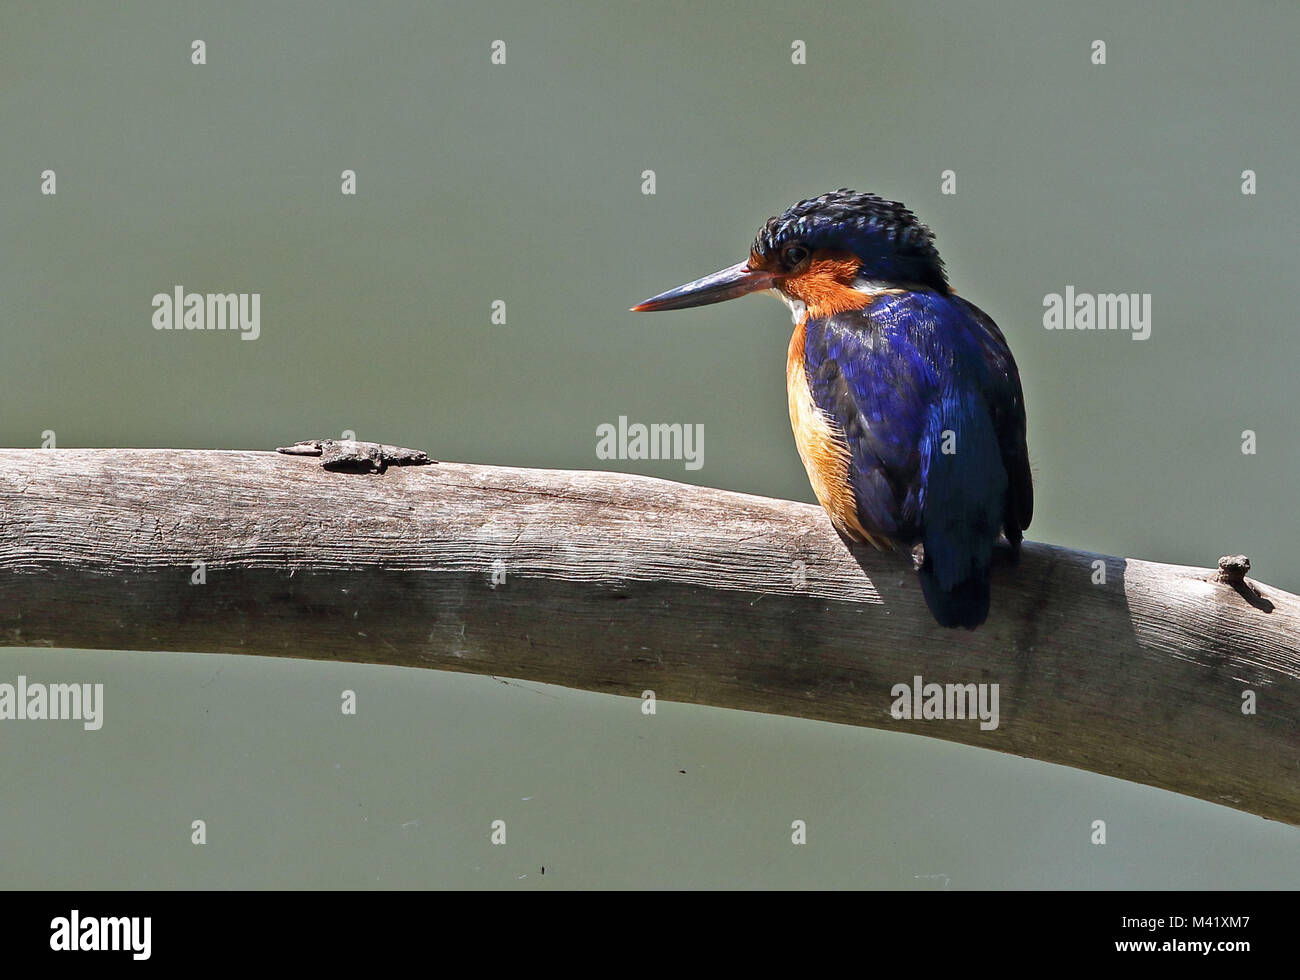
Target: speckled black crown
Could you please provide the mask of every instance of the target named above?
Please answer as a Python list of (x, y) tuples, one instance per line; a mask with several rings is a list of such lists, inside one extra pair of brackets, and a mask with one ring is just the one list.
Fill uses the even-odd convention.
[(771, 257), (792, 243), (798, 242), (812, 249), (822, 248), (852, 251), (863, 259), (864, 271), (875, 278), (917, 282), (947, 291), (946, 274), (931, 231), (903, 204), (883, 199), (875, 195), (842, 188), (836, 191), (798, 202), (780, 215), (770, 218), (756, 236), (753, 248), (760, 256)]

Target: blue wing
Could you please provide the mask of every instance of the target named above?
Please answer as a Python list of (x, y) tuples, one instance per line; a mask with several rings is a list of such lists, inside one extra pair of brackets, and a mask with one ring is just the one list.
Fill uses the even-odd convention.
[(1025, 444), (1023, 396), (1015, 363), (998, 327), (982, 311), (957, 297), (928, 290), (879, 296), (869, 307), (809, 321), (806, 328), (805, 369), (814, 401), (842, 430), (852, 458), (850, 477), (860, 520), (866, 529), (908, 544), (921, 540), (926, 545), (922, 582), (937, 618), (948, 625), (976, 625), (988, 612), (988, 569), (994, 544), (1001, 529), (1016, 547), (1032, 513), (1032, 490)]

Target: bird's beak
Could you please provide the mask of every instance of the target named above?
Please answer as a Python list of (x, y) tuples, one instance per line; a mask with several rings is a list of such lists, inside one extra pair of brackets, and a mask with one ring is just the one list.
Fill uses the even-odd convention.
[(772, 288), (774, 284), (774, 276), (769, 270), (751, 270), (745, 261), (733, 266), (659, 294), (631, 308), (632, 311), (642, 312), (681, 309), (717, 303), (749, 293)]

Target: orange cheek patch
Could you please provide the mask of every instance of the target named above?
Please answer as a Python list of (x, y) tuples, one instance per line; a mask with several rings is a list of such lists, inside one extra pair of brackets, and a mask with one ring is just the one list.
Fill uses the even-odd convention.
[(869, 297), (852, 286), (860, 264), (856, 257), (846, 253), (819, 253), (805, 271), (788, 277), (781, 282), (781, 289), (805, 303), (811, 317), (822, 318), (847, 310), (860, 308), (868, 304)]

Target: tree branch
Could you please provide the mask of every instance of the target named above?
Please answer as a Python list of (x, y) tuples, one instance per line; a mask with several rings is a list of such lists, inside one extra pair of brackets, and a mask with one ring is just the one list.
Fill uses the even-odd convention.
[[(1300, 598), (1248, 580), (1240, 559), (1214, 571), (1115, 558), (1028, 542), (1019, 565), (995, 569), (991, 619), (974, 633), (939, 629), (928, 615), (908, 557), (847, 549), (818, 507), (613, 473), (528, 470), (444, 463), (360, 473), (326, 471), (316, 458), (249, 452), (142, 450), (0, 450), (0, 644), (11, 646), (225, 652), (424, 667), (521, 678), (635, 697), (650, 689), (655, 697), (919, 733), (1117, 776), (1300, 825)], [(998, 683), (1000, 727), (985, 732), (975, 720), (896, 720), (891, 689), (919, 676), (928, 684)], [(1247, 689), (1258, 695), (1258, 713), (1242, 713)]]

